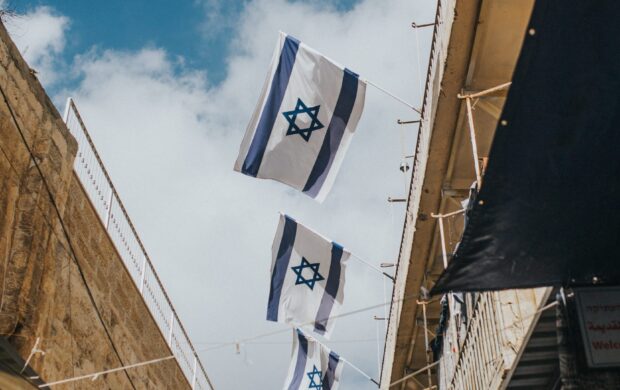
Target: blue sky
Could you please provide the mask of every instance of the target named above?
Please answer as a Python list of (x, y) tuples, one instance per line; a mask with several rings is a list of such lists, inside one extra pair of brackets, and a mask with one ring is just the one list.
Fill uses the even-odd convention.
[[(35, 1), (7, 0), (8, 6), (22, 14), (40, 6), (52, 6), (56, 12), (71, 19), (67, 42), (63, 54), (65, 61), (70, 62), (73, 57), (93, 49), (138, 50), (144, 47), (164, 47), (170, 54), (182, 57), (188, 67), (207, 69), (210, 82), (216, 84), (222, 81), (226, 75), (226, 62), (236, 21), (248, 0), (187, 0), (183, 1), (157, 0), (117, 0), (95, 1), (71, 0), (39, 0)], [(318, 0), (314, 4), (330, 7), (340, 12), (348, 12), (360, 0)]]
[[(12, 37), (61, 112), (68, 95), (73, 97), (99, 152), (180, 317), (198, 349), (288, 327), (265, 321), (272, 243), (279, 212), (283, 212), (341, 244), (375, 266), (397, 259), (404, 217), (404, 204), (388, 204), (387, 197), (405, 197), (408, 177), (398, 171), (405, 155), (413, 154), (416, 127), (396, 125), (396, 119), (417, 119), (416, 112), (369, 86), (364, 112), (333, 188), (323, 204), (278, 183), (249, 178), (232, 170), (247, 123), (259, 96), (279, 30), (286, 31), (326, 55), (416, 106), (421, 103), (432, 30), (419, 31), (420, 48), (410, 22), (427, 22), (435, 16), (435, 2), (426, 0), (291, 1), (283, 0), (251, 0), (243, 3), (222, 0), (160, 1), (110, 1), (8, 0), (8, 5), (22, 15), (6, 23)], [(281, 388), (290, 360), (290, 333), (244, 345), (238, 356), (232, 348), (199, 353), (217, 390), (255, 389), (255, 378), (261, 379), (261, 388)], [(386, 315), (381, 309), (339, 319), (330, 342), (335, 351), (377, 379), (386, 324), (372, 319)], [(359, 262), (349, 262), (343, 313), (389, 301), (390, 286), (382, 276)], [(341, 390), (377, 389), (366, 378), (345, 367)]]

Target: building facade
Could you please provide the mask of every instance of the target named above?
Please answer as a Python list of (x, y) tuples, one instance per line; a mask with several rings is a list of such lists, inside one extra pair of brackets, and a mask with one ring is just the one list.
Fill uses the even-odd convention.
[[(544, 6), (545, 1), (475, 0), (468, 1), (440, 0), (438, 4), (421, 121), (414, 158), (413, 171), (387, 334), (382, 370), (381, 389), (519, 389), (618, 388), (618, 350), (609, 353), (616, 356), (597, 368), (588, 362), (587, 328), (592, 326), (579, 310), (580, 291), (545, 287), (527, 289), (447, 294), (431, 297), (428, 293), (449, 263), (461, 239), (467, 220), (467, 211), (475, 200), (477, 189), (484, 185), (484, 175), (496, 129), (501, 123), (501, 115), (524, 40), (537, 32), (529, 25), (534, 6)], [(613, 350), (616, 340), (612, 337), (600, 345), (602, 349)], [(607, 307), (614, 307), (613, 292), (601, 291), (604, 297), (611, 300)], [(608, 329), (615, 329), (615, 313), (606, 319)]]

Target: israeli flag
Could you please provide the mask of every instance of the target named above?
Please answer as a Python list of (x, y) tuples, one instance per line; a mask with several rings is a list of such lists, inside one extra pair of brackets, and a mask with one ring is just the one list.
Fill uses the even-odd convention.
[(291, 36), (280, 33), (279, 41), (271, 63), (270, 71), (263, 87), (259, 101), (246, 131), (234, 169), (249, 176), (279, 181), (299, 190), (321, 202), (330, 190), (363, 110), (366, 85), (355, 73), (336, 64)]
[(346, 263), (350, 255), (342, 246), (330, 241), (285, 215), (280, 215), (279, 224), (272, 248), (272, 264), (271, 281), (267, 313), (267, 320), (277, 322), (286, 323), (314, 331), (329, 339), (335, 321), (329, 317), (338, 314), (343, 301)]
[(297, 328), (294, 339), (292, 358), (287, 378), (283, 388), (285, 390), (311, 389), (320, 390), (335, 390), (338, 388), (343, 367), (343, 360), (334, 352), (315, 340), (306, 336)]

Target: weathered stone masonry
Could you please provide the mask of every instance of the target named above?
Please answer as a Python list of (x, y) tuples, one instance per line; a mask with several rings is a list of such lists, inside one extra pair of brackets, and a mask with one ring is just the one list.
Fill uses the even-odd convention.
[[(0, 335), (6, 337), (24, 359), (28, 357), (37, 337), (46, 355), (35, 354), (30, 365), (48, 382), (170, 355), (170, 350), (131, 279), (72, 168), (77, 146), (56, 109), (10, 39), (4, 27), (0, 23), (0, 86), (9, 103), (0, 94)], [(86, 380), (56, 387), (60, 389), (183, 389), (191, 388), (174, 359), (160, 363), (107, 375), (95, 381)], [(71, 256), (70, 248), (45, 185), (13, 120), (9, 106), (13, 111), (25, 139), (40, 167), (65, 224), (80, 267)], [(90, 298), (86, 286), (90, 289), (96, 306), (100, 312), (104, 327)]]

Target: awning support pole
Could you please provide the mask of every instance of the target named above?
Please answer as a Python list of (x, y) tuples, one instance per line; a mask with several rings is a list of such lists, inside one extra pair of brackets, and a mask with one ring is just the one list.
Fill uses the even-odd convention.
[(436, 214), (432, 213), (431, 216), (431, 217), (436, 218), (445, 218), (457, 215), (465, 212), (467, 210), (465, 209), (461, 209), (459, 210), (458, 210), (444, 214)]
[(480, 167), (478, 159), (478, 152), (474, 126), (473, 115), (472, 110), (471, 97), (467, 97), (466, 100), (467, 113), (470, 135), (474, 165), (476, 176), (476, 186), (479, 190), (482, 181)]
[(467, 94), (459, 94), (456, 96), (460, 99), (469, 99), (482, 97), (491, 93), (505, 89), (507, 89), (511, 84), (511, 82), (506, 82), (508, 83), (501, 84), (497, 86), (481, 91), (473, 93)]
[[(442, 254), (444, 269), (446, 269), (448, 265), (446, 245), (444, 229), (443, 221), (444, 215), (438, 215), (432, 214), (433, 217), (438, 218), (440, 230), (441, 244)], [(458, 347), (458, 336), (456, 328), (456, 324), (454, 322), (454, 300), (453, 295), (451, 292), (447, 294), (449, 307), (450, 319), (449, 328), (451, 326), (455, 345)]]
[(432, 387), (432, 382), (431, 369), (428, 365), (430, 364), (428, 349), (429, 348), (428, 329), (427, 317), (426, 308), (426, 302), (421, 302), (422, 306), (424, 325), (425, 349), (426, 362), (427, 364), (428, 370), (427, 368), (428, 386), (429, 388)]
[(459, 94), (456, 96), (460, 99), (465, 99), (466, 103), (468, 122), (472, 147), (472, 151), (476, 176), (477, 189), (480, 188), (482, 181), (477, 145), (473, 118), (472, 105), (471, 100), (475, 98), (479, 98), (497, 91), (507, 89), (512, 83), (508, 82), (479, 92), (467, 94)]
[(444, 228), (443, 221), (443, 217), (439, 217), (438, 219), (439, 223), (440, 231), (441, 244), (442, 254), (444, 269), (446, 269), (448, 265), (447, 254), (445, 240)]
[(439, 364), (439, 360), (435, 362), (412, 373), (407, 375), (400, 379), (393, 382), (389, 385), (390, 388), (396, 385), (397, 384), (404, 382), (413, 377)]

